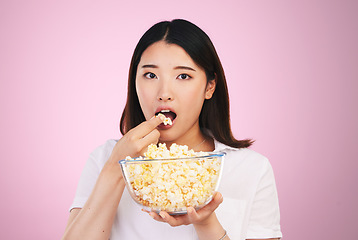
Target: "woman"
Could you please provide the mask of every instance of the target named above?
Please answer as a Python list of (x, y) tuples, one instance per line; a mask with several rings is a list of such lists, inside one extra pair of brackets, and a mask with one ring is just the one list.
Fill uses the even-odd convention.
[[(270, 164), (266, 158), (248, 148), (253, 143), (249, 140), (238, 141), (233, 137), (230, 126), (228, 92), (223, 69), (214, 47), (209, 38), (200, 28), (185, 20), (174, 20), (157, 23), (144, 34), (137, 45), (132, 58), (129, 74), (127, 103), (122, 115), (120, 127), (123, 137), (117, 141), (111, 139), (92, 153), (83, 171), (63, 239), (206, 239), (276, 239), (281, 237), (278, 201), (274, 177)], [(128, 156), (135, 157), (143, 154), (149, 144), (164, 143), (169, 146), (173, 143), (187, 145), (196, 151), (226, 151), (225, 163), (219, 191), (208, 205), (197, 211), (189, 206), (185, 215), (172, 216), (163, 211), (159, 213), (141, 211), (124, 189), (125, 185), (118, 161)], [(163, 117), (153, 117), (161, 111), (172, 120), (173, 125), (163, 125)]]

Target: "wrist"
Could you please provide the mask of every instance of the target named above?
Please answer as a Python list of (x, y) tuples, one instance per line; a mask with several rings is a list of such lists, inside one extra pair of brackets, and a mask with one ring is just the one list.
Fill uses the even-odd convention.
[(215, 212), (213, 212), (210, 216), (203, 220), (203, 221), (192, 224), (194, 225), (194, 227), (204, 228), (203, 227), (205, 228), (210, 227), (217, 224), (216, 223), (216, 222), (220, 224), (218, 221), (217, 217), (216, 216)]
[(124, 183), (123, 175), (122, 174), (122, 170), (120, 164), (117, 162), (112, 161), (108, 160), (104, 166), (101, 172), (100, 177), (102, 179), (106, 179), (104, 180), (109, 181), (117, 183), (117, 184), (122, 182)]
[(198, 235), (199, 239), (206, 239), (204, 240), (210, 239), (217, 240), (222, 238), (225, 234), (225, 230), (224, 230), (216, 216), (215, 212), (213, 212), (208, 218), (203, 221), (202, 222), (193, 224), (196, 231)]

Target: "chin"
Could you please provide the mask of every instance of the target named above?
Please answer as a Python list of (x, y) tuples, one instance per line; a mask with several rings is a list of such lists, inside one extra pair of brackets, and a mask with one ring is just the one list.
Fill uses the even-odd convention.
[(176, 138), (174, 133), (173, 135), (173, 131), (165, 130), (160, 130), (160, 136), (159, 141), (162, 142), (174, 142), (177, 138), (177, 136)]

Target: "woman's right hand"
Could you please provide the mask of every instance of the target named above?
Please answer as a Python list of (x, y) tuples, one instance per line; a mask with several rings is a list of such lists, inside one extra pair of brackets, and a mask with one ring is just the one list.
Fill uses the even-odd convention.
[(159, 143), (158, 142), (160, 135), (159, 131), (155, 128), (159, 125), (164, 121), (164, 116), (160, 116), (158, 117), (154, 117), (147, 121), (143, 122), (136, 127), (127, 132), (116, 144), (108, 161), (117, 162), (127, 157), (128, 156), (133, 157), (137, 157), (143, 154), (148, 145), (153, 144)]
[(127, 156), (135, 157), (141, 154), (149, 144), (158, 142), (161, 133), (155, 128), (165, 120), (159, 117), (155, 117), (142, 123), (125, 134), (116, 144), (112, 152), (110, 157), (103, 168), (99, 176), (90, 196), (82, 209), (72, 209), (63, 239), (108, 239), (110, 236), (111, 229), (116, 211), (124, 189), (124, 182), (121, 173), (119, 161)]

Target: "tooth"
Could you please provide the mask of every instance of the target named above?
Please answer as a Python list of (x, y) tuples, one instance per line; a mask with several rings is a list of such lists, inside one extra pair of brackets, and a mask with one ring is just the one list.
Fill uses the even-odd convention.
[(170, 110), (161, 110), (161, 112), (170, 112)]

